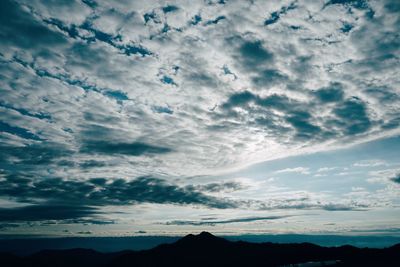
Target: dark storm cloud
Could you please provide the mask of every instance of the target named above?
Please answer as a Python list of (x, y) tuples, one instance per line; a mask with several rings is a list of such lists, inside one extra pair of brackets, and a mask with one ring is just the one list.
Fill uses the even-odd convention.
[(292, 216), (268, 216), (266, 217), (252, 217), (238, 218), (226, 220), (205, 220), (195, 221), (177, 220), (171, 221), (164, 223), (167, 225), (189, 225), (198, 226), (207, 225), (212, 226), (222, 224), (241, 223), (258, 221), (262, 221), (277, 220), (287, 218)]
[[(154, 155), (158, 154), (160, 155), (172, 152), (173, 149), (166, 147), (154, 145), (143, 142), (134, 142), (122, 141), (122, 138), (130, 133), (122, 130), (118, 130), (98, 124), (103, 124), (108, 125), (111, 120), (115, 122), (120, 118), (108, 115), (86, 112), (84, 116), (87, 123), (82, 126), (82, 130), (80, 133), (82, 137), (80, 148), (80, 153), (95, 154), (122, 155), (138, 156), (147, 155)], [(97, 123), (95, 124), (90, 124), (89, 122)]]
[(97, 215), (101, 213), (102, 212), (97, 212), (93, 215), (89, 216), (87, 219), (86, 216), (81, 216), (86, 218), (80, 218), (61, 219), (41, 220), (41, 219), (37, 221), (40, 221), (40, 226), (46, 226), (60, 224), (71, 224), (92, 225), (108, 225), (115, 224), (115, 221), (111, 220), (103, 219)]
[(79, 218), (83, 217), (92, 216), (98, 213), (98, 212), (95, 208), (84, 206), (53, 205), (32, 205), (16, 208), (0, 208), (0, 221), (16, 222), (19, 221), (32, 221), (55, 220), (62, 220), (74, 218)]
[(333, 83), (328, 87), (322, 88), (316, 91), (315, 95), (321, 102), (325, 103), (336, 102), (341, 101), (344, 97), (344, 93), (342, 87), (340, 83)]
[(273, 85), (282, 83), (289, 82), (289, 77), (275, 66), (276, 55), (268, 49), (266, 45), (268, 42), (263, 41), (256, 39), (253, 37), (234, 36), (226, 39), (227, 45), (233, 48), (232, 55), (236, 62), (236, 66), (241, 69), (243, 73), (247, 73), (254, 87), (259, 89), (264, 88), (268, 88)]
[(321, 128), (313, 124), (309, 121), (313, 118), (312, 117), (310, 113), (303, 111), (299, 111), (301, 112), (293, 112), (293, 114), (288, 116), (286, 119), (287, 122), (291, 124), (294, 128), (296, 132), (295, 137), (298, 139), (304, 139), (308, 140), (314, 138), (323, 132)]
[(44, 143), (37, 143), (31, 144), (24, 146), (20, 146), (16, 147), (14, 146), (0, 145), (0, 163), (7, 163), (11, 158), (16, 158), (20, 161), (13, 163), (15, 168), (22, 165), (44, 165), (49, 164), (62, 157), (66, 156), (70, 156), (73, 152), (64, 147), (65, 146), (49, 142)]
[(0, 33), (1, 46), (8, 45), (14, 45), (26, 49), (38, 48), (42, 49), (46, 47), (59, 45), (65, 43), (65, 39), (62, 34), (55, 32), (33, 19), (29, 13), (23, 9), (13, 1), (6, 0), (4, 1), (0, 1)]
[(243, 40), (240, 36), (239, 38), (235, 38), (230, 41), (233, 42), (242, 42), (238, 50), (239, 54), (237, 58), (245, 68), (256, 68), (263, 64), (272, 62), (273, 58), (273, 54), (268, 51), (268, 50), (264, 48), (262, 42), (258, 40), (253, 41), (249, 41)]
[(160, 179), (149, 177), (140, 177), (133, 180), (129, 181), (123, 179), (109, 180), (102, 178), (95, 178), (84, 181), (72, 180), (65, 180), (58, 178), (50, 178), (39, 180), (27, 176), (7, 175), (4, 181), (0, 181), (0, 195), (10, 197), (23, 202), (31, 202), (35, 199), (42, 199), (54, 203), (62, 202), (77, 205), (89, 205), (93, 206), (114, 205), (126, 205), (142, 203), (176, 204), (181, 205), (201, 205), (213, 208), (235, 208), (237, 204), (226, 200), (206, 195), (196, 188), (188, 187), (182, 187), (172, 184)]
[(392, 13), (400, 12), (400, 2), (396, 0), (390, 0), (385, 2), (385, 6), (386, 10)]
[(86, 141), (81, 148), (81, 152), (90, 154), (94, 153), (107, 154), (122, 154), (126, 155), (137, 156), (153, 154), (163, 154), (168, 153), (172, 151), (172, 149), (164, 147), (155, 146), (144, 143), (139, 142), (127, 143), (114, 143), (110, 141), (103, 141), (97, 140), (99, 141)]
[(66, 220), (62, 220), (62, 223), (65, 224), (75, 224), (92, 225), (106, 225), (115, 224), (115, 221), (111, 220), (97, 219), (68, 219)]
[(253, 101), (257, 99), (257, 97), (252, 93), (248, 91), (245, 91), (237, 93), (231, 95), (227, 101), (222, 105), (223, 108), (228, 109), (232, 107), (235, 107), (240, 106), (238, 107), (246, 106), (248, 103)]
[(0, 132), (7, 132), (11, 134), (19, 136), (22, 138), (36, 140), (41, 140), (40, 137), (30, 132), (29, 130), (22, 128), (10, 125), (1, 121), (0, 122)]
[(372, 125), (371, 121), (367, 114), (366, 106), (364, 102), (357, 98), (354, 98), (347, 100), (342, 103), (337, 107), (333, 111), (335, 115), (340, 119), (335, 122), (338, 126), (343, 128), (344, 134), (351, 135), (366, 132)]

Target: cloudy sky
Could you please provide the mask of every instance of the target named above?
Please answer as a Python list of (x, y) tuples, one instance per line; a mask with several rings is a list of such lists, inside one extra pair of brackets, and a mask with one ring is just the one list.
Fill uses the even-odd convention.
[(371, 233), (400, 234), (400, 3), (396, 0), (296, 0), (292, 1), (220, 0), (185, 1), (3, 0), (0, 6), (0, 235), (37, 235), (41, 236), (175, 234), (208, 230), (217, 233)]

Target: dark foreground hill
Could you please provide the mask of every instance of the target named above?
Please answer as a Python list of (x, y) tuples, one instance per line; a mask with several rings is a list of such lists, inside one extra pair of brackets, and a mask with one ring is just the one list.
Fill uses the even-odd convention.
[(62, 267), (71, 266), (78, 267), (82, 266), (89, 267), (112, 267), (129, 266), (133, 267), (170, 266), (206, 266), (325, 266), (400, 266), (400, 244), (384, 249), (357, 248), (352, 246), (330, 247), (323, 247), (308, 243), (294, 244), (252, 243), (239, 241), (233, 242), (214, 236), (206, 232), (196, 235), (188, 235), (174, 243), (162, 245), (149, 250), (139, 251), (124, 251), (116, 253), (101, 253), (93, 250), (83, 249), (61, 250), (45, 250), (29, 256), (21, 257), (10, 254), (0, 254), (0, 266), (33, 267)]

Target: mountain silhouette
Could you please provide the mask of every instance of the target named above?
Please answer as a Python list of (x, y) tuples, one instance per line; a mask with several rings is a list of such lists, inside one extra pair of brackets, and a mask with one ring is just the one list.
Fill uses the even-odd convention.
[(357, 248), (349, 245), (337, 247), (323, 247), (309, 243), (280, 244), (270, 243), (252, 243), (240, 241), (233, 242), (213, 235), (207, 232), (203, 232), (197, 235), (190, 234), (171, 244), (162, 244), (152, 249), (140, 251), (124, 251), (113, 253), (103, 253), (88, 249), (50, 250), (44, 250), (29, 256), (21, 257), (6, 253), (0, 253), (0, 265), (6, 267), (51, 267), (65, 267), (69, 266), (80, 267), (135, 267), (172, 266), (176, 267), (185, 266), (199, 267), (204, 266), (302, 266), (399, 266), (400, 260), (400, 244), (385, 249)]

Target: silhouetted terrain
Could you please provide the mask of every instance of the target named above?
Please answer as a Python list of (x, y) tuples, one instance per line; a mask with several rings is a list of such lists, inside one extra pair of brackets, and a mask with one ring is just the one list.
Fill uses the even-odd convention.
[[(111, 267), (128, 266), (136, 267), (161, 266), (278, 266), (306, 263), (298, 266), (399, 266), (400, 260), (400, 244), (384, 249), (357, 248), (352, 246), (330, 247), (323, 247), (308, 243), (293, 244), (251, 243), (241, 241), (233, 242), (214, 236), (206, 232), (196, 235), (188, 235), (174, 243), (161, 245), (153, 249), (140, 251), (124, 251), (116, 253), (101, 253), (93, 250), (83, 249), (59, 250), (45, 250), (29, 256), (21, 257), (5, 253), (0, 254), (0, 266), (31, 267), (35, 266), (45, 267), (50, 266), (54, 267), (75, 266), (105, 266)], [(320, 262), (320, 265), (314, 265), (310, 262)]]

